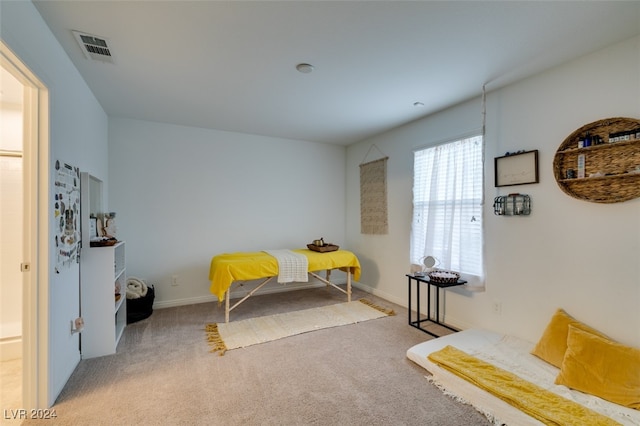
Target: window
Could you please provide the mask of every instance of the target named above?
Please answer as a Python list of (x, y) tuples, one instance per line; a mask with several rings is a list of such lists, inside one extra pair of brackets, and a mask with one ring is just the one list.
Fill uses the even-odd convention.
[(472, 137), (420, 150), (414, 153), (413, 219), (412, 223), (410, 255), (412, 264), (422, 264), (424, 256), (434, 256), (438, 261), (438, 267), (459, 272), (468, 281), (470, 286), (482, 286), (484, 278), (483, 255), (483, 220), (482, 213), (483, 191), (483, 136)]

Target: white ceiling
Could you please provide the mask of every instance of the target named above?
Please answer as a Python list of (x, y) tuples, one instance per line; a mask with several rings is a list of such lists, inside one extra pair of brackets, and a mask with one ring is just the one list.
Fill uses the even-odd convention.
[[(640, 1), (496, 1), (246, 1), (66, 1), (48, 0), (33, 2), (109, 116), (124, 117), (246, 133), (347, 145), (479, 95), (485, 83), (489, 91), (640, 33)], [(115, 65), (86, 59), (70, 30), (78, 30), (107, 39), (115, 58)], [(315, 65), (311, 74), (297, 73), (295, 66), (303, 61)], [(412, 106), (417, 101), (424, 103), (422, 109)]]

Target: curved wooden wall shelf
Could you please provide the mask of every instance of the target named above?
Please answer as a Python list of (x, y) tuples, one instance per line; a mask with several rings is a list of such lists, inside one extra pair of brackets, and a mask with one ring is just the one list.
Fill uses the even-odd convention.
[[(640, 197), (640, 119), (618, 117), (600, 120), (583, 126), (572, 133), (562, 142), (555, 155), (553, 166), (556, 182), (565, 193), (575, 198), (587, 201), (601, 203), (613, 203), (625, 201)], [(588, 132), (593, 141), (598, 139), (601, 143), (579, 148), (579, 142), (584, 139)], [(610, 135), (624, 133), (629, 135), (616, 142), (609, 142)], [(584, 177), (578, 177), (579, 159), (584, 158)]]

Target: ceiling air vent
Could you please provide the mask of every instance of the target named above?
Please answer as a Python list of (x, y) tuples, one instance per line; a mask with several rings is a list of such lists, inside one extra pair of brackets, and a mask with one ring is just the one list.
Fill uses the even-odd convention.
[(84, 54), (87, 59), (96, 60), (104, 62), (113, 63), (115, 62), (111, 50), (108, 45), (107, 39), (93, 35), (84, 33), (77, 31), (72, 31)]

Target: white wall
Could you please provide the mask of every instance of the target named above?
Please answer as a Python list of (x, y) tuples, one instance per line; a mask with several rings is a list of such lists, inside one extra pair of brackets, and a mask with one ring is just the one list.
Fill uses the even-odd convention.
[[(216, 300), (209, 290), (208, 271), (212, 256), (226, 252), (303, 247), (314, 239), (324, 237), (326, 241), (343, 245), (345, 238), (345, 147), (117, 118), (109, 120), (109, 170), (110, 186), (109, 209), (117, 213), (118, 237), (127, 242), (127, 275), (142, 278), (156, 286), (156, 307)], [(264, 288), (270, 291), (286, 288), (281, 285), (270, 285)], [(179, 286), (171, 286), (172, 275), (177, 275)], [(294, 283), (286, 285), (287, 289), (297, 287)]]
[[(14, 2), (2, 1), (0, 5), (0, 28), (2, 39), (11, 49), (48, 88), (50, 104), (50, 144), (49, 179), (54, 182), (54, 164), (56, 160), (64, 161), (102, 178), (107, 179), (107, 116), (31, 2), (26, 1)], [(49, 334), (48, 372), (49, 376), (48, 404), (52, 404), (80, 360), (78, 335), (71, 335), (71, 321), (79, 315), (79, 276), (77, 267), (56, 272), (54, 233), (50, 234), (49, 262), (49, 307), (48, 330), (40, 330)], [(50, 229), (54, 230), (53, 205), (50, 201), (44, 209), (49, 209)], [(49, 192), (49, 200), (53, 200), (53, 186)]]
[[(640, 199), (614, 204), (598, 204), (581, 201), (565, 195), (556, 184), (552, 170), (553, 156), (562, 140), (582, 125), (604, 118), (622, 116), (640, 118), (640, 37), (627, 41), (504, 88), (489, 92), (487, 98), (485, 226), (486, 292), (478, 293), (455, 290), (446, 291), (446, 322), (463, 327), (484, 327), (536, 341), (556, 308), (563, 307), (571, 314), (621, 341), (638, 346), (640, 340)], [(371, 287), (375, 293), (406, 306), (407, 290), (406, 274), (409, 269), (409, 239), (412, 210), (412, 151), (417, 147), (434, 144), (482, 127), (481, 99), (474, 100), (349, 147), (347, 153), (347, 244), (363, 261), (362, 283)], [(373, 142), (389, 157), (389, 234), (382, 236), (360, 235), (359, 230), (359, 186), (358, 163)], [(522, 149), (539, 149), (540, 184), (495, 189), (493, 158)], [(532, 198), (532, 214), (527, 217), (497, 217), (492, 212), (493, 197), (512, 192), (528, 193)], [(493, 302), (502, 302), (501, 315), (493, 313)]]

